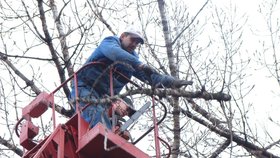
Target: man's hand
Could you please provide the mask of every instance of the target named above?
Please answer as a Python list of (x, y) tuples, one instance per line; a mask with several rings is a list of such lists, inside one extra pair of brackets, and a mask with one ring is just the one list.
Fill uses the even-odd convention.
[(175, 79), (172, 84), (172, 87), (176, 88), (180, 88), (184, 86), (192, 85), (193, 83), (193, 81), (182, 80), (176, 79)]

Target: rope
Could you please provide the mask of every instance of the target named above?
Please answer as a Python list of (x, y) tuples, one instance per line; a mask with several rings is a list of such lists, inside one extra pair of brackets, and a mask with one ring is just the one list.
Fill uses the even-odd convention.
[(111, 151), (117, 148), (119, 148), (119, 146), (117, 145), (113, 146), (108, 148), (107, 145), (107, 141), (108, 137), (107, 139), (108, 130), (106, 128), (105, 130), (104, 143), (104, 150), (107, 151)]

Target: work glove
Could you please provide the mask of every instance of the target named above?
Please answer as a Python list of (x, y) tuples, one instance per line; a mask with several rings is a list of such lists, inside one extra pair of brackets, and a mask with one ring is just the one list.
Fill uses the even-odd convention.
[(127, 97), (123, 97), (125, 98), (122, 98), (124, 102), (125, 101), (127, 103), (128, 107), (127, 112), (128, 112), (128, 116), (130, 117), (136, 112), (135, 108), (131, 99)]
[(172, 84), (172, 87), (175, 88), (180, 88), (184, 86), (192, 85), (193, 83), (193, 81), (182, 80), (176, 79), (175, 79)]

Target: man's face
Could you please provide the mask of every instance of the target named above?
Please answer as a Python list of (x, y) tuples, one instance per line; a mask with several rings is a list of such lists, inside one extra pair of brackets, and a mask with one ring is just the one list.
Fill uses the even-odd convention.
[(121, 47), (128, 52), (131, 53), (134, 51), (141, 41), (142, 40), (128, 33), (123, 33), (120, 38), (121, 40)]

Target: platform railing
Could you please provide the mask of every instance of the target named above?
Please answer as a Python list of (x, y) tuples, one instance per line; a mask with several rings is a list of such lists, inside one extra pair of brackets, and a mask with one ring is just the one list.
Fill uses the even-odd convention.
[[(81, 111), (87, 107), (88, 106), (90, 106), (90, 104), (87, 105), (80, 110), (79, 100), (80, 100), (79, 96), (78, 85), (78, 73), (79, 73), (84, 69), (91, 66), (95, 66), (97, 64), (104, 64), (101, 62), (93, 62), (85, 65), (77, 71), (47, 96), (42, 96), (47, 94), (44, 91), (41, 95), (41, 97), (45, 97), (45, 99), (49, 102), (45, 103), (43, 103), (39, 101), (38, 103), (31, 105), (31, 104), (26, 107), (28, 108), (23, 109), (23, 115), (16, 125), (15, 129), (18, 136), (20, 136), (18, 133), (18, 126), (24, 119), (28, 121), (26, 122), (31, 122), (31, 118), (36, 118), (43, 114), (51, 104), (52, 109), (52, 113), (53, 129), (57, 128), (56, 121), (55, 100), (54, 98), (55, 94), (58, 91), (70, 81), (74, 81), (73, 82), (75, 90), (75, 103), (74, 105), (76, 110), (75, 112), (77, 116), (78, 114), (78, 128), (82, 128), (81, 122), (83, 121), (81, 115)], [(160, 153), (160, 145), (159, 140), (163, 143), (168, 147), (169, 153), (167, 157), (169, 157), (171, 152), (170, 146), (164, 140), (159, 137), (159, 133), (158, 125), (163, 122), (165, 118), (167, 113), (166, 106), (158, 99), (153, 95), (152, 95), (153, 121), (153, 127), (152, 127), (135, 141), (131, 143), (133, 144), (137, 143), (150, 132), (154, 130), (155, 143), (156, 153), (156, 157), (159, 158), (161, 154)], [(124, 75), (117, 71), (112, 67), (108, 67), (106, 71), (109, 71), (110, 79), (110, 95), (112, 98), (115, 94), (114, 95), (113, 84), (113, 73), (117, 73), (123, 77), (126, 78), (128, 82), (129, 82), (138, 88), (142, 88), (138, 84), (132, 81)], [(156, 106), (155, 101), (157, 101), (162, 105), (164, 109), (164, 113), (163, 117), (159, 120), (157, 119), (155, 111)], [(35, 132), (28, 129), (28, 124), (25, 129), (26, 131), (25, 135), (30, 135), (30, 132), (33, 132), (32, 138), (36, 135), (36, 131), (34, 127), (31, 128), (35, 130)], [(86, 131), (79, 130), (78, 133), (78, 139), (82, 139), (81, 138), (85, 132)], [(28, 147), (28, 151), (33, 146), (35, 145), (33, 144), (32, 146)], [(36, 102), (36, 98), (32, 102)], [(113, 118), (116, 115), (112, 115)], [(114, 126), (112, 129), (115, 130)], [(40, 109), (43, 108), (43, 110)]]

